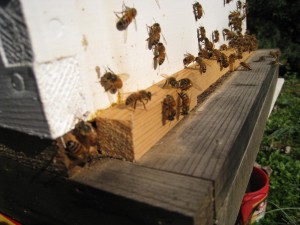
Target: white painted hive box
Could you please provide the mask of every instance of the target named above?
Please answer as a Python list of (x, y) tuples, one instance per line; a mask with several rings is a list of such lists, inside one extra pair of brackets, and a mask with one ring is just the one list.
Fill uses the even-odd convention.
[[(75, 122), (87, 112), (93, 113), (98, 110), (107, 108), (116, 100), (116, 96), (108, 95), (99, 83), (95, 68), (99, 66), (103, 75), (107, 67), (111, 68), (116, 74), (125, 73), (129, 75), (123, 86), (123, 92), (131, 92), (144, 89), (163, 79), (162, 74), (173, 74), (183, 68), (182, 61), (184, 53), (189, 52), (196, 55), (198, 49), (196, 29), (200, 26), (204, 26), (208, 35), (217, 29), (221, 33), (222, 29), (228, 27), (228, 13), (236, 9), (236, 1), (224, 5), (223, 0), (210, 0), (200, 1), (205, 13), (200, 20), (195, 21), (192, 6), (194, 0), (185, 1), (179, 0), (149, 0), (139, 1), (129, 0), (124, 2), (127, 6), (137, 8), (136, 20), (137, 30), (132, 22), (127, 29), (127, 40), (124, 44), (124, 32), (116, 29), (117, 16), (113, 13), (122, 11), (123, 0), (114, 0), (110, 1), (100, 0), (6, 0), (0, 2), (0, 51), (1, 55), (0, 66), (0, 126), (34, 135), (49, 138), (56, 138), (63, 135), (74, 127)], [(153, 52), (147, 49), (147, 40), (148, 35), (146, 25), (151, 25), (155, 22), (160, 23), (166, 42), (167, 60), (157, 70), (153, 70)], [(223, 43), (222, 39), (217, 46)]]

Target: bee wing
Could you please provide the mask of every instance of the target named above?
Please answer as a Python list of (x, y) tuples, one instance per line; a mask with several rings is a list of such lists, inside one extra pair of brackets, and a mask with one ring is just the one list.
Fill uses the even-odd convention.
[(122, 74), (117, 74), (121, 79), (123, 81), (127, 81), (129, 78), (130, 77), (129, 74), (125, 73), (120, 73)]
[(155, 56), (153, 59), (153, 68), (156, 70), (158, 66), (158, 57)]
[(115, 101), (114, 93), (113, 95), (112, 93), (108, 91), (109, 92), (106, 92), (110, 103), (113, 104)]
[(137, 31), (137, 23), (135, 18), (133, 19), (134, 21), (135, 30)]
[(127, 41), (127, 34), (128, 32), (127, 27), (123, 32), (124, 43), (128, 42)]
[(167, 46), (167, 42), (163, 34), (161, 32), (162, 39), (163, 37), (163, 41)]
[(158, 7), (160, 10), (160, 7), (159, 0), (155, 0)]

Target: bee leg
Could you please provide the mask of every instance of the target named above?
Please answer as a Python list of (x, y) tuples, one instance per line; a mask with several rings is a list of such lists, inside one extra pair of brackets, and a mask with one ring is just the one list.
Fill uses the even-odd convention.
[(134, 103), (134, 105), (133, 106), (135, 112), (137, 100), (135, 100)]
[(145, 103), (142, 99), (141, 101), (143, 104), (145, 110), (147, 110), (145, 104)]

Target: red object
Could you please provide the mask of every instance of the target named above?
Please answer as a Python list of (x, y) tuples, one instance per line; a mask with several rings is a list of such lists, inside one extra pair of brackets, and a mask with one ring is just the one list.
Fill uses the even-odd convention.
[(268, 194), (269, 188), (269, 178), (267, 174), (262, 169), (255, 167), (254, 167), (252, 172), (248, 186), (250, 189), (250, 191), (245, 193), (240, 210), (240, 224), (245, 225), (251, 224), (260, 219), (264, 216), (266, 208), (266, 198)]
[(0, 214), (0, 222), (1, 222), (8, 225), (21, 225), (21, 224), (9, 217), (8, 216), (1, 213)]

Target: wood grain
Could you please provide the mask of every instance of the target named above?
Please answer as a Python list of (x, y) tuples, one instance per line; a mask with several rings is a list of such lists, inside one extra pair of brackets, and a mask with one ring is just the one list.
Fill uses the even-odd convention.
[[(164, 80), (146, 89), (153, 94), (152, 98), (146, 106), (146, 110), (144, 109), (142, 104), (138, 102), (135, 110), (122, 104), (111, 108), (105, 111), (101, 110), (95, 117), (97, 124), (99, 136), (103, 153), (108, 156), (125, 159), (131, 161), (139, 160), (151, 147), (177, 124), (183, 117), (182, 115), (178, 116), (179, 120), (169, 121), (164, 125), (162, 122), (162, 102), (167, 94), (172, 95), (176, 100), (178, 97), (177, 90), (170, 87), (166, 88), (162, 88), (166, 80)], [(183, 78), (187, 78), (191, 79), (194, 85), (188, 92), (189, 97), (191, 98), (190, 107), (192, 110), (197, 104), (197, 97), (212, 85), (221, 77), (228, 72), (229, 67), (220, 71), (220, 67), (215, 60), (205, 60), (207, 67), (207, 72), (201, 75), (198, 69), (193, 65), (174, 74), (173, 76), (178, 80)], [(235, 61), (234, 68), (238, 67), (240, 61)], [(244, 53), (244, 59), (248, 57), (248, 53)], [(228, 55), (233, 51), (229, 50), (225, 53)]]

